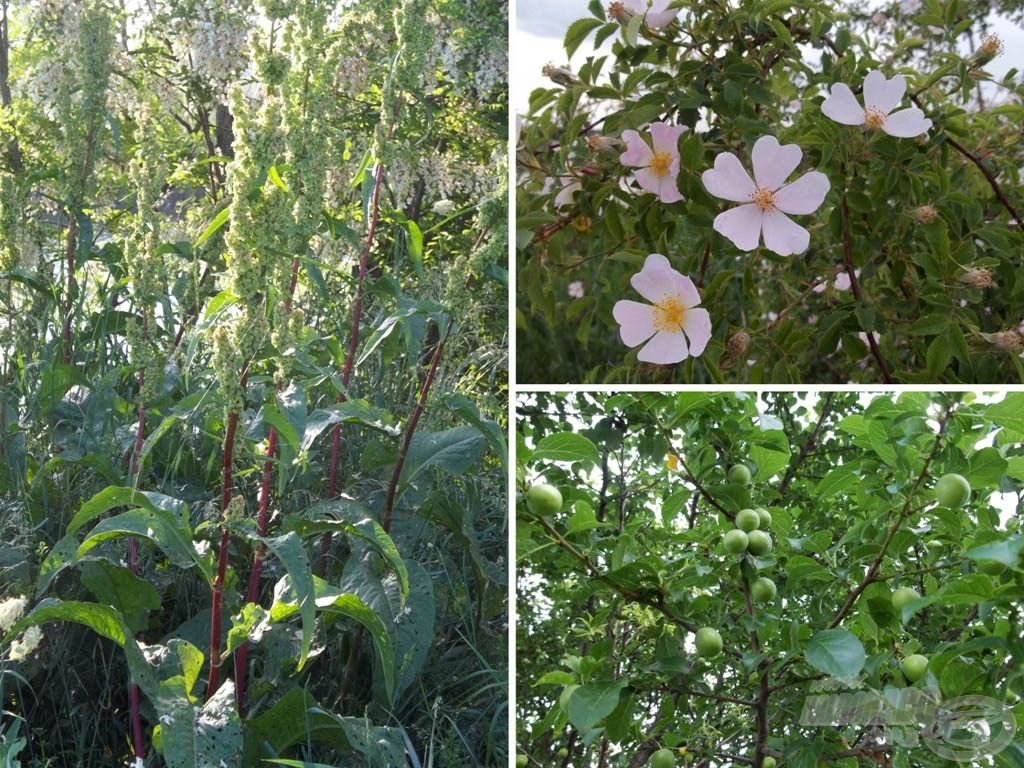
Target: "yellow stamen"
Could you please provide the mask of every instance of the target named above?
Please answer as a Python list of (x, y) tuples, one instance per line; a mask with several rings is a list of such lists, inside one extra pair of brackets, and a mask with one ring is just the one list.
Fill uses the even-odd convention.
[(653, 327), (658, 331), (676, 332), (681, 329), (686, 308), (677, 298), (669, 296), (654, 306)]
[(657, 177), (664, 177), (670, 175), (670, 168), (673, 158), (669, 152), (655, 151), (652, 156), (649, 168)]
[(882, 127), (886, 120), (886, 114), (877, 108), (875, 107), (867, 107), (865, 110), (865, 123), (869, 126), (876, 129)]
[(757, 187), (751, 197), (753, 201), (763, 211), (767, 211), (771, 210), (775, 207), (774, 190), (761, 187)]

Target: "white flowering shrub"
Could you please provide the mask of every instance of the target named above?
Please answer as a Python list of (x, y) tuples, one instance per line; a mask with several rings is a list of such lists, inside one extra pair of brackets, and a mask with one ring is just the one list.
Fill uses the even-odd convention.
[[(1015, 68), (996, 78), (989, 70), (1002, 54), (998, 25), (1021, 25), (1020, 4), (951, 0), (879, 5), (733, 0), (715, 3), (626, 0), (605, 5), (594, 0), (590, 15), (566, 29), (565, 49), (576, 65), (537, 62), (553, 85), (533, 91), (517, 137), (517, 359), (521, 381), (813, 383), (1021, 382), (1024, 377), (1024, 286), (1020, 281), (1024, 207), (1021, 77)], [(665, 260), (659, 274), (648, 280), (652, 255)], [(697, 291), (679, 303), (684, 278)]]
[(28, 766), (260, 766), (268, 759), (339, 765), (506, 765), (506, 418), (507, 410), (507, 2), (276, 0), (48, 0), (0, 3), (0, 465), (0, 761)]

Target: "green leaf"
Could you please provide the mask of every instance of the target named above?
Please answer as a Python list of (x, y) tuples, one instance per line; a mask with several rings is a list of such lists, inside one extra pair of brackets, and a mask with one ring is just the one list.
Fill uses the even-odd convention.
[(298, 435), (294, 427), (280, 410), (273, 400), (264, 404), (260, 414), (263, 420), (276, 430), (278, 436), (294, 453), (298, 453), (300, 443)]
[(865, 650), (860, 640), (847, 630), (832, 629), (819, 632), (808, 641), (804, 650), (804, 655), (807, 662), (816, 669), (837, 678), (853, 677), (861, 672), (866, 660)]
[(463, 474), (481, 458), (486, 442), (485, 438), (473, 427), (459, 426), (442, 432), (430, 433), (417, 432), (412, 439), (400, 479), (406, 486), (422, 473), (431, 468), (436, 468), (450, 475), (458, 476)]
[(861, 482), (861, 466), (859, 462), (841, 465), (831, 471), (819, 482), (815, 492), (816, 496), (820, 498), (828, 498), (856, 487)]
[(79, 547), (76, 556), (78, 560), (101, 542), (120, 537), (135, 536), (149, 539), (160, 548), (174, 565), (184, 568), (196, 564), (208, 581), (212, 582), (213, 576), (212, 567), (208, 560), (199, 555), (191, 540), (191, 529), (175, 515), (165, 510), (136, 509), (100, 522), (88, 535)]
[(627, 684), (627, 680), (614, 681), (588, 684), (579, 686), (572, 694), (569, 700), (568, 713), (569, 719), (578, 730), (585, 733), (595, 726), (598, 722), (612, 713), (618, 704), (620, 695)]
[(156, 508), (145, 494), (130, 487), (124, 487), (108, 486), (96, 494), (88, 501), (83, 503), (68, 525), (65, 533), (73, 534), (86, 523), (112, 509), (121, 506), (130, 506), (139, 507), (155, 512)]
[(193, 768), (200, 766), (239, 765), (243, 747), (242, 726), (235, 703), (233, 680), (226, 680), (216, 692), (199, 708), (188, 693), (184, 678), (173, 677), (159, 684), (155, 703), (160, 716), (160, 739), (167, 768)]
[[(299, 538), (293, 531), (276, 537), (258, 537), (274, 554), (286, 569), (290, 580), (289, 587), (299, 609), (302, 626), (302, 638), (300, 655), (297, 665), (297, 671), (301, 671), (308, 657), (315, 629), (315, 616), (316, 608), (312, 573), (305, 550)], [(271, 610), (272, 618), (278, 619)]]
[(124, 650), (132, 678), (148, 697), (155, 696), (156, 683), (149, 665), (137, 644), (132, 637), (120, 612), (110, 606), (95, 603), (75, 601), (63, 601), (53, 598), (46, 598), (41, 601), (28, 613), (12, 626), (0, 640), (0, 645), (6, 645), (16, 636), (29, 627), (57, 621), (69, 621), (87, 626), (101, 636), (111, 640)]
[(102, 560), (83, 562), (81, 569), (81, 583), (98, 601), (115, 607), (122, 615), (127, 626), (133, 631), (140, 631), (148, 627), (147, 615), (149, 611), (158, 610), (161, 606), (160, 598), (155, 588), (147, 581), (132, 573), (129, 569)]
[(1008, 567), (1013, 568), (1019, 567), (1020, 550), (1024, 549), (1024, 535), (1016, 535), (1002, 541), (993, 541), (970, 549), (962, 553), (964, 557), (976, 562), (985, 561), (996, 561)]
[(954, 580), (946, 582), (934, 596), (934, 603), (941, 605), (973, 604), (986, 601), (992, 597), (993, 591), (991, 579), (982, 574), (969, 574), (960, 576)]
[(300, 447), (303, 451), (308, 450), (323, 430), (337, 423), (358, 423), (372, 428), (389, 435), (396, 435), (400, 432), (391, 422), (391, 414), (383, 409), (372, 406), (366, 399), (350, 399), (323, 409), (316, 409), (308, 417)]
[(336, 721), (319, 710), (316, 700), (304, 688), (292, 688), (267, 711), (248, 720), (245, 727), (245, 765), (255, 765), (261, 756), (280, 754), (296, 744), (310, 742), (332, 748), (338, 751), (347, 751), (352, 749), (343, 729)]
[(591, 32), (597, 28), (603, 25), (603, 21), (591, 18), (582, 18), (573, 22), (569, 27), (565, 36), (564, 45), (568, 58), (571, 58), (577, 49)]
[(790, 459), (790, 454), (788, 442), (784, 433), (779, 430), (770, 430), (759, 433), (752, 441), (749, 451), (749, 458), (758, 466), (758, 479), (762, 482), (767, 480), (786, 467)]
[(1008, 465), (998, 448), (988, 447), (980, 450), (970, 456), (969, 469), (964, 473), (973, 489), (996, 485), (1002, 476), (1006, 473)]
[(228, 220), (230, 213), (230, 207), (226, 207), (218, 213), (196, 241), (192, 247), (197, 247), (213, 236)]
[(268, 170), (268, 178), (274, 186), (287, 193), (289, 190), (287, 186), (280, 176), (276, 166), (271, 166)]
[(1024, 392), (1007, 392), (1003, 400), (987, 407), (984, 411), (985, 416), (1004, 428), (999, 440), (1002, 444), (1024, 440)]
[[(327, 613), (336, 613), (354, 619), (365, 627), (372, 636), (380, 658), (385, 678), (385, 687), (392, 695), (395, 687), (395, 655), (394, 646), (386, 626), (377, 613), (356, 594), (342, 591), (316, 576), (312, 576), (315, 593), (315, 607)], [(285, 576), (275, 588), (275, 598), (270, 614), (273, 621), (280, 621), (295, 613), (298, 609), (290, 578)]]
[(600, 458), (596, 446), (587, 438), (573, 432), (563, 432), (548, 435), (540, 440), (532, 457), (533, 461), (576, 462), (587, 462), (598, 465)]
[(372, 517), (368, 509), (356, 500), (343, 495), (335, 499), (319, 503), (307, 509), (305, 513), (308, 519), (297, 522), (295, 528), (297, 534), (304, 537), (313, 534), (318, 535), (330, 531), (358, 537), (376, 548), (397, 575), (402, 596), (407, 596), (409, 589), (409, 578), (405, 562), (392, 539), (379, 523)]

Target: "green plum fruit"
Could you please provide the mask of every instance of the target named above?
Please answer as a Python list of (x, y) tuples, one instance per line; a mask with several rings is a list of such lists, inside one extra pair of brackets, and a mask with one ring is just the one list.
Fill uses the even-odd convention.
[(735, 520), (736, 527), (745, 532), (749, 532), (758, 528), (760, 524), (760, 517), (756, 511), (752, 509), (745, 509), (737, 513)]
[(748, 538), (748, 551), (757, 556), (763, 555), (771, 551), (773, 546), (769, 534), (761, 530), (754, 530), (747, 534)]
[(898, 612), (902, 611), (903, 607), (915, 600), (920, 599), (920, 595), (915, 589), (908, 587), (900, 587), (893, 592), (891, 600), (893, 606)]
[(759, 577), (751, 583), (750, 588), (751, 595), (756, 602), (766, 602), (771, 600), (776, 596), (777, 590), (775, 583), (770, 578), (764, 577)]
[(916, 682), (922, 678), (926, 671), (929, 661), (926, 656), (919, 654), (914, 654), (904, 658), (902, 664), (902, 671), (909, 682)]
[(971, 498), (971, 486), (965, 477), (955, 473), (943, 474), (937, 481), (934, 490), (936, 499), (942, 506), (952, 509), (963, 507)]
[(759, 507), (755, 509), (760, 519), (759, 529), (763, 530), (767, 530), (770, 526), (772, 522), (772, 516), (768, 510)]
[(675, 764), (675, 758), (671, 750), (662, 747), (653, 753), (650, 760), (650, 764), (651, 768), (674, 768)]
[(526, 504), (531, 513), (538, 516), (547, 516), (555, 514), (561, 510), (563, 502), (561, 494), (555, 486), (547, 483), (539, 483), (530, 487), (526, 495)]
[(716, 629), (708, 627), (703, 627), (697, 631), (695, 641), (696, 647), (700, 655), (707, 657), (714, 657), (721, 653), (723, 648), (723, 641), (721, 635)]
[(726, 551), (732, 554), (740, 554), (747, 550), (748, 542), (748, 536), (744, 531), (737, 529), (732, 529), (725, 534), (723, 538), (723, 545)]
[(735, 484), (746, 485), (750, 483), (751, 479), (751, 473), (749, 468), (744, 464), (736, 464), (729, 468), (727, 476), (729, 482)]

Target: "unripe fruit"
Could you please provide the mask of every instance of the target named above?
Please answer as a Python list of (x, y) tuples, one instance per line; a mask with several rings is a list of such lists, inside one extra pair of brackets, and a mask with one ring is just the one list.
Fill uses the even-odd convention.
[(559, 749), (557, 754), (560, 759), (564, 759), (568, 757), (569, 751), (567, 747), (563, 747)]
[(749, 468), (743, 464), (736, 464), (728, 469), (727, 478), (730, 483), (744, 485), (749, 484), (751, 479), (751, 473)]
[(929, 661), (926, 656), (919, 654), (913, 654), (903, 659), (902, 666), (903, 672), (908, 681), (912, 682), (916, 682), (924, 676)]
[(695, 643), (697, 649), (700, 655), (707, 657), (711, 657), (719, 655), (723, 648), (723, 641), (721, 635), (715, 628), (705, 627), (698, 630), (696, 634)]
[(756, 602), (766, 602), (772, 600), (776, 596), (777, 590), (775, 583), (770, 579), (766, 577), (759, 577), (752, 582), (750, 588), (751, 595)]
[(953, 509), (963, 507), (971, 498), (971, 488), (969, 482), (961, 475), (954, 473), (949, 473), (940, 477), (935, 486), (935, 498), (941, 505)]
[(771, 756), (764, 756), (762, 763), (763, 768), (775, 768), (776, 762), (775, 758)]
[(739, 554), (745, 552), (748, 546), (748, 535), (741, 530), (737, 529), (732, 529), (726, 533), (723, 539), (723, 545), (726, 551), (732, 554)]
[(763, 530), (767, 530), (770, 526), (772, 522), (772, 517), (769, 511), (763, 508), (757, 508), (756, 511), (760, 520), (759, 529)]
[(563, 502), (561, 494), (555, 486), (545, 483), (541, 483), (531, 486), (526, 495), (526, 505), (530, 512), (538, 516), (545, 516), (554, 514), (561, 510)]
[(765, 554), (771, 551), (773, 546), (769, 534), (761, 530), (753, 530), (748, 535), (748, 550), (753, 554), (757, 556)]
[(894, 591), (891, 599), (893, 607), (898, 611), (902, 611), (903, 607), (912, 602), (920, 598), (919, 592), (909, 587), (900, 587)]
[(735, 520), (737, 528), (741, 529), (742, 531), (749, 532), (759, 528), (760, 524), (760, 517), (756, 511), (752, 509), (744, 509), (737, 514)]
[(653, 753), (650, 760), (650, 764), (651, 768), (673, 768), (675, 765), (675, 759), (672, 751), (666, 748), (662, 748)]
[(982, 560), (977, 563), (978, 570), (984, 574), (993, 575), (999, 575), (1004, 571), (1006, 566), (1001, 562), (994, 560)]
[(528, 756), (524, 754), (521, 754), (516, 756), (516, 768), (527, 768), (528, 764)]

